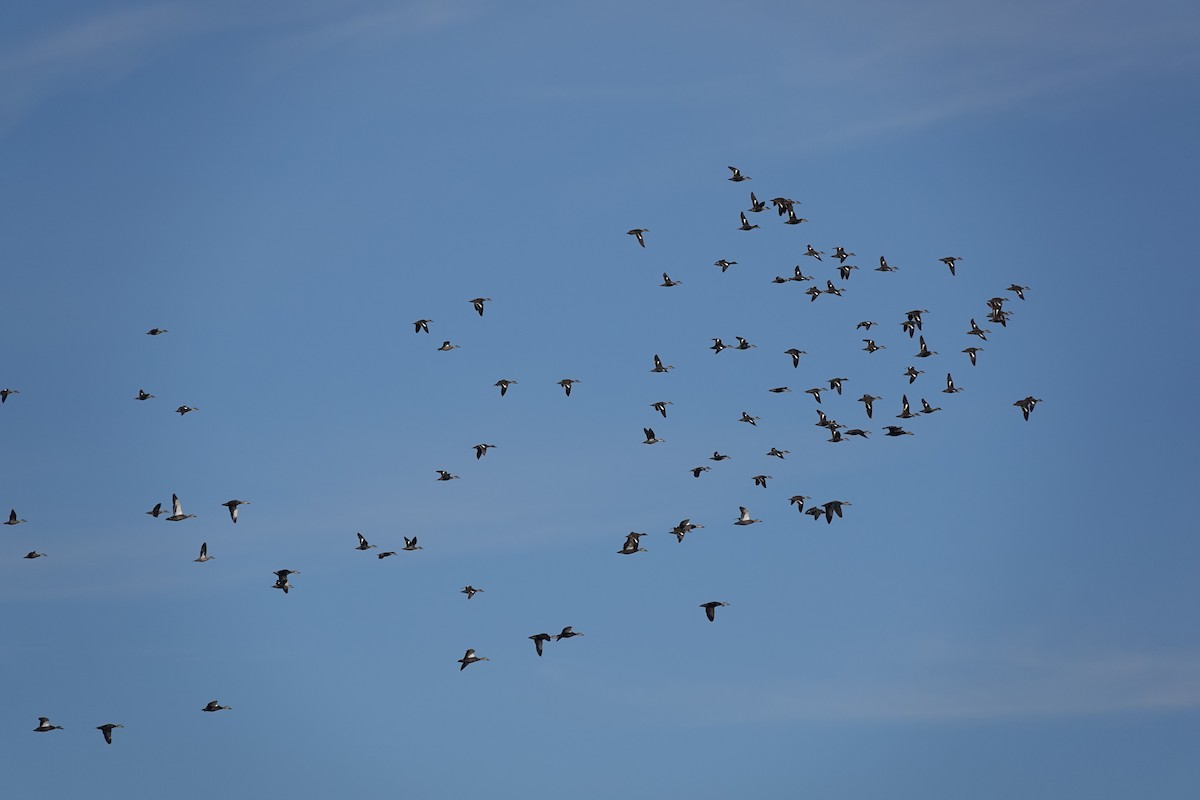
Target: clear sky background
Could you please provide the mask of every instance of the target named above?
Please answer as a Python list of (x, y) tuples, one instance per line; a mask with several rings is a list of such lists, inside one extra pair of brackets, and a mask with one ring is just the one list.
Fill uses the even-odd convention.
[[(945, 798), (1194, 798), (1200, 781), (1200, 664), (1196, 479), (1195, 251), (1200, 12), (1182, 2), (464, 3), (299, 1), (6, 4), (0, 35), (0, 387), (20, 390), (0, 407), (0, 507), (29, 521), (0, 531), (4, 785), (10, 796), (131, 798), (484, 796)], [(834, 267), (801, 256), (808, 245), (857, 253), (844, 297), (807, 298), (804, 283), (772, 284), (799, 264), (823, 286)], [(872, 438), (830, 445), (804, 389), (849, 378), (820, 408)], [(736, 230), (750, 191), (794, 198), (807, 224), (787, 226), (770, 210)], [(832, 526), (795, 513), (790, 495), (852, 502)], [(904, 393), (945, 410), (902, 423), (914, 436), (886, 438)], [(923, 333), (937, 356), (921, 360), (898, 324), (912, 308), (928, 309)], [(356, 531), (388, 551), (417, 535), (424, 549), (382, 560), (354, 549)], [(175, 492), (196, 518), (173, 524), (142, 513)], [(586, 635), (549, 644), (540, 660), (527, 636), (571, 624)], [(1009, 327), (985, 323), (987, 298), (1008, 294)], [(741, 335), (758, 347), (713, 355), (710, 338)], [(628, 531), (645, 531), (646, 554), (616, 555)], [(863, 353), (858, 320), (875, 320), (879, 353)], [(686, 516), (705, 526), (679, 544), (666, 531)], [(280, 568), (300, 570), (287, 597), (270, 587)], [(1044, 400), (1026, 423), (1012, 403), (1029, 394)], [(234, 527), (220, 503), (249, 499)], [(992, 331), (985, 343), (966, 335), (971, 317)], [(466, 647), (492, 660), (458, 671)], [(710, 624), (699, 603), (729, 601)], [(879, 394), (873, 421), (854, 399)], [(95, 725), (123, 723), (106, 747)], [(736, 528), (738, 505), (764, 521)], [(901, 373), (911, 363), (926, 371), (911, 388)], [(1012, 282), (1031, 287), (1024, 303), (1003, 290)], [(38, 715), (66, 730), (33, 734)], [(957, 278), (936, 260), (961, 255)], [(965, 392), (941, 394), (948, 371)], [(655, 352), (676, 370), (651, 374)], [(624, 231), (647, 227), (645, 250)], [(468, 300), (492, 297), (481, 319)], [(203, 540), (215, 560), (193, 564)], [(883, 254), (900, 272), (873, 272)], [(212, 698), (234, 710), (201, 714)], [(960, 350), (984, 347), (974, 368)], [(646, 447), (643, 426), (667, 441)], [(809, 352), (793, 369), (786, 348)]]

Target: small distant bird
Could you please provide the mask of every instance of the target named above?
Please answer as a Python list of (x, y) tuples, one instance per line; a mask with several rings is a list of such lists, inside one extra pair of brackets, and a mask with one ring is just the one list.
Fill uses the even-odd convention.
[(885, 435), (895, 437), (905, 435), (914, 435), (910, 432), (906, 431), (900, 426), (886, 426), (887, 434)]
[(674, 365), (664, 365), (658, 354), (654, 354), (653, 361), (654, 359), (654, 368), (650, 371), (657, 373), (664, 373), (674, 369)]
[(677, 537), (677, 542), (682, 543), (687, 533), (705, 526), (691, 523), (689, 518), (685, 518), (678, 523), (669, 533)]
[(733, 166), (728, 166), (728, 169), (732, 172), (732, 176), (728, 180), (735, 182), (740, 182), (751, 179), (747, 176), (743, 176), (739, 169)]
[(898, 418), (909, 419), (918, 415), (911, 413), (909, 402), (906, 395), (902, 395), (902, 409), (901, 413), (897, 415)]
[(795, 495), (789, 498), (789, 503), (798, 507), (798, 512), (804, 513), (804, 504), (806, 500), (811, 499), (809, 496)]
[(482, 443), (473, 446), (475, 451), (477, 460), (481, 459), (486, 454), (489, 449), (496, 447), (495, 445), (491, 444)]
[(418, 545), (418, 537), (415, 536), (411, 538), (403, 536), (405, 544), (402, 550), (407, 551), (414, 551), (423, 549), (424, 548)]
[(31, 551), (23, 557), (26, 559), (36, 559), (42, 557), (46, 557), (48, 554)]
[(886, 346), (877, 345), (873, 339), (861, 339), (867, 345), (862, 349), (871, 354), (881, 349), (886, 349)]
[(773, 447), (765, 454), (769, 456), (777, 457), (782, 460), (785, 460), (785, 456), (791, 452), (787, 450), (780, 450), (774, 447)]
[(116, 728), (125, 727), (121, 724), (116, 724), (108, 723), (97, 727), (97, 729), (101, 731), (107, 744), (112, 745), (112, 731)]
[(952, 276), (956, 276), (956, 262), (963, 260), (961, 257), (944, 257), (939, 259), (940, 262), (946, 264), (948, 267)]
[(903, 332), (908, 334), (910, 339), (914, 336), (917, 329), (916, 323), (911, 320), (906, 320), (901, 323), (902, 331)]
[(645, 439), (643, 443), (649, 445), (666, 442), (666, 441), (655, 436), (653, 429), (649, 428), (644, 428)]
[(529, 639), (533, 640), (537, 654), (540, 658), (543, 654), (543, 646), (545, 642), (553, 641), (555, 637), (545, 632), (530, 636)]
[(0, 403), (5, 403), (9, 395), (20, 393), (18, 390), (8, 388), (0, 389)]
[(176, 413), (178, 413), (182, 416), (199, 409), (195, 407), (190, 407), (186, 405), (182, 405), (176, 409)]
[(955, 386), (951, 374), (947, 372), (946, 381), (946, 388), (942, 390), (945, 393), (955, 393), (963, 391), (963, 389)]
[(752, 519), (747, 508), (743, 507), (739, 507), (740, 517), (733, 523), (736, 525), (743, 526), (752, 524), (763, 521), (759, 519)]
[(155, 398), (155, 396), (144, 391), (144, 389), (139, 389), (138, 395), (136, 397), (137, 400), (142, 401)]
[(875, 271), (890, 272), (898, 271), (899, 268), (889, 265), (885, 257), (880, 255), (879, 262), (879, 266)]
[(1024, 420), (1028, 421), (1031, 413), (1038, 403), (1043, 401), (1032, 396), (1028, 396), (1012, 404), (1022, 410)]
[(662, 274), (664, 281), (661, 286), (670, 288), (681, 284), (683, 282), (672, 280), (668, 274), (664, 272)]
[(793, 208), (789, 207), (787, 210), (787, 218), (783, 224), (794, 225), (799, 224), (809, 221), (805, 218), (802, 218), (797, 216)]
[(460, 664), (460, 671), (461, 671), (471, 664), (481, 661), (486, 661), (490, 660), (489, 658), (476, 656), (476, 651), (473, 649), (467, 649), (464, 657), (458, 660)]
[(718, 607), (728, 606), (729, 602), (717, 601), (710, 601), (699, 606), (705, 609), (705, 613), (709, 621), (715, 621), (715, 609)]
[(858, 267), (854, 265), (849, 265), (843, 264), (838, 267), (839, 275), (842, 280), (849, 280), (852, 271), (858, 269)]
[(968, 354), (972, 366), (975, 366), (977, 362), (977, 353), (982, 351), (984, 348), (974, 347), (968, 347), (961, 351)]
[(659, 401), (649, 405), (657, 411), (665, 418), (667, 417), (667, 413), (666, 406), (673, 404), (671, 401)]
[(926, 414), (930, 414), (942, 410), (940, 407), (931, 407), (926, 399), (922, 398), (921, 401), (922, 409), (921, 413)]
[(909, 366), (904, 374), (909, 378), (909, 382), (910, 386), (916, 380), (917, 376), (925, 372), (922, 370), (917, 370), (914, 366)]
[(735, 349), (742, 350), (746, 350), (751, 349), (758, 346), (748, 342), (747, 340), (740, 336), (735, 336), (738, 342), (738, 344)]
[(862, 438), (869, 438), (869, 432), (862, 429), (855, 428), (853, 429), (849, 429), (845, 432), (847, 436), (858, 436)]
[(635, 228), (627, 231), (627, 235), (631, 235), (635, 237), (638, 243), (641, 247), (645, 248), (644, 233), (649, 232), (648, 229)]
[(453, 475), (447, 471), (439, 469), (435, 470), (438, 474), (437, 481), (449, 481), (460, 477), (456, 475)]
[(750, 224), (744, 212), (740, 213), (741, 224), (738, 230), (747, 231), (760, 227), (758, 224)]
[(232, 707), (220, 705), (217, 700), (212, 700), (204, 707), (201, 710), (205, 712), (215, 712), (223, 710), (231, 710)]
[(203, 563), (213, 559), (214, 557), (208, 555), (207, 547), (207, 543), (205, 542), (201, 545), (199, 557), (193, 560), (198, 563)]
[(158, 336), (169, 331), (166, 329), (161, 329), (156, 327), (146, 331), (147, 335), (154, 336)]
[(756, 426), (756, 422), (761, 418), (749, 415), (748, 413), (743, 411), (739, 420), (741, 422), (748, 423), (752, 425), (752, 426)]
[(50, 722), (49, 718), (39, 717), (39, 725), (33, 730), (36, 732), (46, 732), (54, 730), (63, 730), (62, 726), (52, 725)]
[(823, 387), (814, 387), (804, 391), (813, 396), (817, 403), (821, 403), (821, 398), (820, 396), (823, 391), (825, 391)]
[(728, 460), (732, 457), (715, 451), (709, 460), (719, 461)]
[(757, 213), (765, 210), (767, 203), (766, 201), (759, 201), (756, 197), (753, 191), (750, 194), (751, 207), (748, 210), (753, 213)]
[(228, 509), (232, 522), (236, 524), (238, 520), (238, 507), (241, 505), (250, 504), (250, 501), (235, 500), (231, 500), (221, 504)]
[(792, 358), (794, 368), (797, 368), (800, 360), (800, 355), (807, 355), (806, 351), (799, 350), (795, 348), (791, 348), (783, 352)]
[(500, 388), (500, 395), (504, 397), (510, 385), (515, 385), (519, 382), (515, 380), (505, 379), (501, 379), (493, 385)]
[(786, 393), (791, 391), (789, 387), (784, 386), (767, 389), (770, 393)]
[(1025, 300), (1024, 291), (1026, 291), (1031, 287), (1025, 286), (1021, 286), (1015, 283), (1008, 286), (1007, 291), (1014, 292), (1019, 299)]
[(617, 553), (622, 554), (633, 554), (639, 552), (646, 552), (646, 549), (640, 547), (640, 538), (647, 534), (639, 532), (630, 532), (627, 536), (622, 549)]
[(830, 524), (835, 513), (839, 518), (843, 516), (842, 507), (852, 505), (847, 501), (836, 500), (825, 503), (822, 507), (824, 511), (827, 523)]
[(974, 319), (970, 320), (971, 329), (967, 333), (970, 335), (974, 335), (978, 337), (982, 340), (986, 341), (986, 334), (990, 332), (990, 331), (979, 328)]
[(467, 301), (471, 303), (478, 314), (481, 318), (484, 314), (484, 304), (491, 301), (491, 298), (479, 297)]
[(804, 275), (800, 266), (797, 264), (794, 268), (794, 276), (789, 280), (800, 282), (812, 280), (812, 276)]
[(728, 349), (730, 346), (724, 343), (721, 338), (712, 338), (713, 344), (708, 348), (719, 354), (724, 349)]
[(763, 488), (767, 488), (767, 481), (772, 478), (772, 476), (759, 474), (761, 475), (752, 476), (754, 477), (752, 479), (755, 485)]
[(429, 323), (434, 321), (430, 319), (419, 319), (414, 322), (414, 329), (416, 333), (424, 332), (428, 334), (429, 332)]
[(559, 634), (554, 637), (556, 641), (566, 638), (568, 639), (577, 636), (582, 636), (582, 633), (573, 631), (572, 626), (565, 626)]
[(827, 379), (831, 390), (835, 390), (839, 396), (842, 394), (843, 386), (842, 387), (843, 382), (850, 379), (843, 377), (835, 377), (837, 378)]
[(937, 354), (937, 351), (930, 351), (928, 348), (922, 335), (919, 339), (920, 351), (914, 356), (921, 358), (929, 357)]
[(273, 572), (278, 577), (272, 588), (281, 589), (286, 595), (293, 588), (287, 578), (292, 574), (301, 574), (297, 571), (288, 569), (283, 569)]
[(160, 502), (155, 505), (150, 511), (144, 512), (147, 514), (157, 518), (164, 513), (162, 506), (164, 505)]
[(809, 256), (814, 258), (819, 261), (822, 261), (821, 257), (824, 253), (824, 251), (819, 251), (813, 248), (812, 244), (806, 244), (806, 251), (803, 255)]
[(844, 264), (844, 263), (848, 258), (856, 255), (856, 253), (848, 252), (842, 247), (836, 245), (833, 257), (838, 259), (840, 263)]
[(711, 470), (711, 467), (705, 466), (699, 466), (691, 469), (691, 472), (695, 478), (699, 478), (702, 472), (706, 472)]
[(873, 414), (873, 402), (883, 398), (876, 396), (872, 396), (868, 394), (864, 394), (858, 401), (864, 403), (868, 418), (872, 418)]
[(17, 514), (14, 509), (10, 509), (10, 514), (7, 520), (4, 524), (10, 526), (19, 524), (27, 522), (26, 520), (18, 518)]
[(827, 286), (825, 293), (840, 297), (845, 290), (834, 285), (831, 280), (827, 280)]
[(396, 551), (386, 551), (379, 553), (376, 557), (380, 560), (397, 555)]
[(785, 212), (792, 210), (793, 206), (799, 202), (788, 198), (780, 197), (775, 197), (771, 201), (777, 211), (777, 216), (783, 216)]
[(468, 598), (468, 600), (472, 599), (474, 595), (480, 592), (482, 592), (485, 590), (476, 588), (470, 585), (467, 585), (460, 590), (460, 592), (466, 594)]
[(357, 533), (358, 544), (355, 549), (364, 551), (378, 546), (370, 544), (361, 533)]
[(737, 264), (738, 262), (734, 261), (730, 261), (726, 259), (721, 259), (713, 263), (716, 266), (720, 266), (722, 273), (726, 272), (729, 267)]
[(442, 343), (437, 349), (439, 351), (449, 351), (455, 349), (462, 347), (460, 345), (456, 345), (447, 340)]
[(906, 318), (911, 322), (913, 322), (918, 330), (922, 330), (923, 320), (923, 314), (928, 313), (928, 310), (920, 309), (915, 309), (906, 312)]
[(168, 521), (181, 521), (189, 518), (193, 518), (197, 515), (191, 514), (184, 514), (181, 503), (177, 495), (173, 493), (172, 498), (172, 514), (165, 519)]
[(813, 302), (824, 292), (816, 286), (812, 286), (805, 290), (805, 294), (810, 295), (810, 302)]

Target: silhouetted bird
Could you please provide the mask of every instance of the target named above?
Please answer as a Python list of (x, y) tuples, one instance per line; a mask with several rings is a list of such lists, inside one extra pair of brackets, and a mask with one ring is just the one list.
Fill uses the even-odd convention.
[(704, 608), (707, 617), (710, 622), (715, 620), (715, 609), (718, 607), (728, 606), (729, 602), (716, 601), (712, 601), (700, 605), (700, 607)]

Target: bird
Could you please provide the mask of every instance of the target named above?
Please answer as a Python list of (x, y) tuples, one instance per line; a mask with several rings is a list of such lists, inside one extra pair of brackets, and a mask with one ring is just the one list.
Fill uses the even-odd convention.
[(361, 533), (357, 533), (358, 544), (355, 549), (365, 551), (372, 548), (378, 547), (369, 543)]
[(193, 562), (203, 563), (213, 559), (214, 557), (208, 555), (206, 541), (201, 545), (199, 557)]
[(173, 493), (172, 498), (172, 514), (165, 519), (168, 521), (181, 521), (189, 518), (193, 518), (197, 515), (191, 514), (184, 514), (181, 503), (177, 495)]
[(500, 396), (505, 396), (510, 385), (514, 385), (518, 383), (516, 380), (506, 379), (501, 379), (493, 385), (500, 388)]
[(747, 210), (753, 213), (757, 213), (762, 211), (766, 208), (767, 202), (765, 201), (759, 201), (756, 197), (753, 191), (750, 191), (750, 197), (751, 207)]
[(941, 391), (945, 393), (955, 393), (963, 391), (963, 389), (955, 386), (951, 374), (947, 372), (946, 381), (947, 387)]
[(26, 559), (35, 559), (48, 556), (46, 555), (48, 554), (31, 551), (23, 557)]
[(468, 600), (472, 599), (474, 595), (480, 592), (482, 592), (485, 590), (476, 588), (468, 584), (459, 591), (467, 595)]
[(161, 502), (156, 504), (153, 508), (145, 513), (154, 517), (157, 518), (164, 513), (163, 508), (162, 509), (163, 504)]
[(473, 446), (475, 451), (477, 460), (481, 459), (486, 454), (489, 449), (496, 447), (496, 446), (492, 444), (481, 443)]
[(831, 280), (827, 280), (827, 287), (824, 293), (840, 297), (845, 290), (834, 285)]
[(194, 411), (199, 410), (198, 408), (185, 405), (182, 405), (176, 409), (176, 413), (178, 413), (182, 416)]
[(448, 340), (442, 343), (437, 349), (439, 351), (450, 351), (450, 350), (459, 348), (462, 346), (453, 344)]
[(749, 342), (744, 338), (740, 336), (735, 336), (739, 344), (734, 348), (742, 351), (750, 349), (757, 347), (758, 346)]
[(670, 278), (669, 274), (664, 272), (662, 274), (664, 282), (660, 285), (668, 288), (676, 286), (681, 285), (682, 282), (673, 280)]
[(713, 344), (708, 348), (714, 351), (714, 353), (719, 354), (723, 349), (727, 349), (732, 346), (724, 344), (721, 338), (712, 338)]
[(19, 524), (27, 522), (26, 520), (18, 518), (17, 514), (14, 509), (10, 509), (10, 514), (8, 518), (4, 523), (6, 525), (10, 525), (10, 526)]
[(646, 549), (640, 547), (640, 538), (647, 534), (638, 532), (630, 532), (627, 536), (621, 550), (617, 551), (620, 554), (633, 554), (639, 552), (646, 552)]
[(112, 731), (116, 728), (125, 727), (121, 724), (117, 724), (107, 723), (96, 728), (101, 731), (107, 744), (112, 745)]
[(651, 371), (655, 373), (665, 373), (675, 368), (673, 365), (668, 365), (664, 366), (658, 354), (654, 354), (653, 361), (654, 359), (654, 366)]
[(814, 506), (801, 513), (803, 513), (810, 516), (814, 522), (819, 520), (824, 514), (824, 509), (820, 506)]
[(728, 169), (732, 172), (732, 176), (728, 180), (735, 182), (740, 182), (752, 179), (747, 176), (742, 175), (741, 171), (736, 167), (732, 166), (728, 166)]
[(930, 351), (928, 348), (922, 335), (919, 339), (920, 351), (914, 356), (921, 358), (929, 357), (938, 353), (935, 351)]
[(800, 282), (813, 280), (812, 276), (804, 275), (799, 264), (794, 267), (794, 275), (788, 280)]
[(902, 332), (907, 333), (910, 339), (914, 336), (917, 329), (916, 323), (911, 320), (906, 320), (901, 323)]
[(419, 319), (414, 322), (414, 331), (418, 333), (422, 332), (429, 333), (429, 323), (435, 321), (430, 319)]
[(773, 447), (765, 454), (769, 456), (777, 457), (782, 460), (785, 460), (785, 455), (791, 452), (787, 450), (780, 450), (774, 447)]
[(691, 472), (695, 478), (699, 478), (702, 472), (706, 472), (711, 470), (711, 467), (705, 466), (699, 466), (691, 469)]
[(942, 410), (940, 407), (931, 407), (926, 399), (922, 398), (921, 401), (923, 414), (930, 414)]
[(777, 211), (777, 216), (782, 216), (787, 211), (791, 210), (798, 201), (782, 197), (775, 197), (771, 201)]
[(986, 334), (990, 332), (989, 330), (980, 329), (973, 318), (970, 320), (971, 330), (967, 331), (968, 335), (974, 335), (982, 340), (986, 341)]
[(737, 421), (748, 423), (752, 425), (752, 426), (756, 426), (756, 421), (761, 418), (749, 415), (747, 412), (743, 411), (739, 420)]
[(438, 474), (437, 481), (448, 481), (460, 478), (456, 475), (453, 475), (447, 471), (439, 469), (435, 470)]
[(886, 426), (887, 434), (885, 435), (895, 437), (905, 435), (914, 435), (910, 432), (906, 431), (900, 426)]
[(690, 519), (686, 518), (682, 520), (669, 532), (677, 537), (677, 541), (681, 544), (684, 539), (686, 534), (696, 529), (703, 528), (703, 525), (690, 523)]
[(471, 303), (478, 314), (481, 318), (484, 314), (484, 304), (491, 301), (491, 298), (479, 297), (467, 301)]
[(144, 389), (139, 389), (138, 395), (136, 397), (137, 400), (142, 401), (155, 398), (155, 396), (146, 392)]
[(554, 637), (556, 641), (566, 638), (568, 639), (577, 636), (582, 636), (582, 633), (573, 631), (572, 626), (565, 626), (559, 634)]
[(862, 438), (869, 438), (869, 431), (861, 429), (855, 428), (853, 429), (848, 429), (846, 432), (846, 436), (858, 436)]
[(763, 488), (767, 488), (767, 481), (772, 478), (772, 476), (760, 474), (760, 475), (753, 476), (752, 480), (756, 486), (760, 486)]
[(858, 401), (864, 403), (868, 418), (872, 418), (873, 412), (873, 402), (883, 398), (876, 396), (872, 396), (868, 394), (864, 394)]
[(909, 402), (906, 395), (902, 395), (902, 409), (901, 413), (897, 415), (898, 418), (907, 419), (917, 416), (911, 412)]
[(807, 256), (812, 257), (819, 261), (822, 261), (821, 257), (824, 253), (824, 251), (819, 251), (813, 248), (812, 244), (806, 244), (806, 251), (803, 255)]
[(673, 404), (671, 401), (658, 401), (651, 404), (651, 407), (660, 413), (665, 419), (667, 416), (666, 406)]
[(650, 231), (647, 229), (635, 228), (627, 231), (627, 235), (635, 236), (638, 243), (641, 247), (645, 248), (645, 243), (643, 234)]
[(822, 505), (824, 511), (827, 523), (830, 524), (835, 513), (839, 518), (843, 516), (842, 507), (852, 504), (847, 501), (833, 500)]
[(1021, 286), (1017, 284), (1013, 283), (1006, 290), (1015, 293), (1018, 298), (1025, 301), (1024, 291), (1028, 291), (1030, 287), (1026, 286)]
[(916, 309), (905, 312), (907, 320), (915, 324), (918, 330), (922, 329), (923, 321), (923, 314), (928, 313), (928, 310), (920, 309)]
[(843, 382), (850, 379), (843, 377), (838, 377), (827, 380), (831, 389), (836, 391), (838, 395), (842, 394), (843, 387), (842, 386)]
[(898, 271), (899, 268), (889, 265), (885, 257), (880, 255), (879, 260), (879, 266), (875, 271), (890, 272)]
[(789, 503), (798, 507), (798, 512), (804, 513), (804, 504), (806, 500), (811, 499), (809, 496), (795, 495), (789, 498)]
[(856, 253), (846, 251), (842, 246), (836, 246), (833, 257), (838, 259), (840, 263), (844, 263), (848, 258), (856, 255)]
[(749, 223), (744, 212), (740, 213), (741, 224), (738, 230), (747, 231), (760, 227), (759, 225)]
[(476, 651), (473, 649), (467, 649), (463, 658), (458, 660), (460, 664), (460, 671), (461, 671), (471, 664), (481, 661), (486, 661), (490, 660), (489, 658), (476, 656)]
[(983, 350), (983, 348), (975, 347), (968, 347), (961, 351), (968, 354), (972, 366), (975, 366), (977, 362), (977, 353)]
[(39, 725), (33, 730), (36, 732), (46, 732), (54, 730), (63, 730), (62, 726), (54, 725), (51, 724), (49, 718), (43, 717), (39, 717)]
[(396, 551), (385, 551), (376, 555), (377, 559), (382, 560), (386, 558), (391, 557), (397, 555)]
[(818, 404), (821, 403), (821, 398), (820, 396), (824, 389), (823, 387), (814, 387), (804, 391), (811, 395), (812, 395)]
[(297, 571), (288, 569), (284, 569), (273, 572), (278, 577), (272, 588), (281, 589), (286, 595), (292, 587), (288, 580), (288, 576), (292, 574), (301, 574)]
[(533, 640), (537, 654), (540, 658), (543, 654), (543, 646), (545, 642), (552, 641), (555, 639), (552, 635), (543, 632), (535, 635), (529, 636), (529, 639)]
[(961, 257), (944, 257), (939, 259), (939, 261), (947, 265), (952, 276), (956, 276), (956, 262), (963, 260)]
[(788, 207), (787, 212), (787, 218), (783, 224), (794, 225), (799, 224), (809, 221), (805, 218), (798, 217), (795, 213), (793, 208)]
[(923, 374), (924, 370), (917, 370), (914, 366), (909, 366), (904, 374), (909, 378), (909, 384), (911, 385), (916, 379), (918, 375)]
[(717, 451), (714, 451), (713, 455), (710, 458), (710, 460), (719, 461), (727, 460), (731, 459), (731, 456), (721, 454)]
[(157, 336), (169, 332), (167, 329), (161, 329), (156, 327), (147, 331), (146, 334), (152, 336)]
[(655, 436), (653, 429), (649, 428), (644, 428), (645, 439), (643, 443), (649, 445), (666, 442), (665, 440)]
[(228, 509), (232, 522), (236, 524), (238, 521), (238, 506), (248, 504), (251, 502), (234, 499), (221, 504)]
[(715, 621), (715, 609), (718, 607), (728, 606), (729, 602), (717, 601), (711, 601), (699, 605), (705, 609), (705, 613), (709, 621)]
[(737, 264), (738, 262), (734, 261), (730, 261), (726, 259), (721, 259), (714, 262), (714, 266), (720, 266), (722, 273), (726, 272), (729, 267)]
[(747, 508), (743, 507), (739, 507), (740, 516), (734, 523), (735, 525), (744, 526), (763, 521), (758, 519), (752, 519)]
[(810, 295), (810, 302), (814, 302), (824, 292), (816, 286), (812, 286), (805, 290), (805, 294)]
[(1028, 421), (1031, 413), (1038, 403), (1043, 401), (1032, 396), (1028, 396), (1013, 403), (1014, 406), (1019, 407), (1022, 411), (1024, 420)]
[(402, 550), (407, 551), (413, 551), (422, 549), (424, 548), (417, 544), (418, 538), (415, 536), (411, 538), (403, 536), (405, 544)]
[(220, 705), (217, 700), (211, 700), (201, 710), (205, 712), (215, 712), (223, 710), (231, 710), (232, 707)]
[(5, 403), (9, 395), (21, 393), (17, 390), (9, 388), (0, 389), (0, 403)]
[(877, 345), (873, 339), (861, 339), (867, 345), (862, 349), (871, 354), (881, 349), (886, 349), (886, 346)]
[(839, 275), (842, 280), (849, 280), (852, 271), (858, 269), (858, 267), (854, 265), (849, 265), (843, 264), (838, 266)]
[(791, 357), (794, 368), (798, 368), (801, 355), (807, 355), (806, 351), (803, 351), (796, 348), (791, 348), (783, 352)]

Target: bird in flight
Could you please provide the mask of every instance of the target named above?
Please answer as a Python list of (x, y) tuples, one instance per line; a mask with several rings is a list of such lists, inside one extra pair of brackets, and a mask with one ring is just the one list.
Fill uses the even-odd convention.
[(207, 543), (205, 542), (201, 545), (199, 557), (193, 560), (198, 563), (203, 563), (213, 559), (214, 557), (208, 555), (207, 547)]
[(467, 585), (460, 590), (460, 592), (466, 594), (468, 598), (468, 600), (472, 599), (474, 595), (480, 592), (482, 592), (485, 590), (476, 588), (470, 585)]
[(54, 730), (63, 730), (62, 726), (54, 725), (51, 724), (49, 719), (45, 717), (39, 717), (39, 725), (33, 730), (36, 732), (46, 732)]
[(232, 707), (220, 705), (217, 700), (212, 700), (204, 707), (201, 710), (205, 712), (215, 712), (223, 710), (230, 710)]
[(540, 657), (543, 655), (543, 647), (545, 642), (554, 641), (554, 636), (544, 632), (527, 637), (534, 642), (537, 655)]
[(580, 381), (576, 379), (565, 378), (557, 382), (564, 390), (566, 397), (571, 396), (572, 386)]
[(176, 494), (172, 494), (172, 514), (165, 519), (168, 521), (181, 521), (189, 518), (193, 518), (197, 515), (191, 514), (184, 514), (182, 507), (181, 502)]
[(476, 656), (476, 651), (473, 649), (467, 649), (464, 657), (458, 660), (460, 664), (460, 671), (464, 670), (469, 665), (477, 662), (490, 660), (489, 658)]
[(27, 522), (23, 519), (19, 519), (14, 509), (10, 509), (10, 514), (8, 518), (3, 524), (11, 526)]
[(715, 609), (719, 607), (728, 606), (729, 602), (717, 601), (711, 601), (699, 605), (705, 609), (705, 613), (709, 621), (715, 621)]
[(166, 329), (161, 329), (156, 327), (147, 331), (146, 334), (152, 336), (158, 336), (169, 331)]
[(627, 231), (627, 235), (635, 236), (638, 243), (641, 247), (645, 248), (644, 233), (649, 232), (648, 229), (635, 228)]
[(467, 302), (471, 302), (478, 315), (482, 317), (484, 314), (484, 304), (491, 301), (491, 298), (477, 297)]
[(155, 396), (146, 392), (144, 389), (139, 389), (138, 395), (136, 397), (137, 400), (142, 401), (155, 398)]
[(231, 500), (222, 504), (220, 504), (228, 509), (232, 522), (236, 524), (238, 520), (238, 506), (247, 504), (251, 501)]
[(740, 182), (751, 179), (750, 177), (742, 175), (741, 171), (737, 167), (729, 166), (728, 167), (732, 174), (728, 179), (729, 181)]
[(422, 332), (429, 333), (429, 323), (435, 321), (430, 319), (419, 319), (414, 322), (414, 331), (418, 333)]
[(96, 728), (101, 731), (107, 744), (112, 745), (112, 731), (116, 728), (125, 727), (121, 724), (117, 724), (107, 723)]
[(358, 544), (355, 549), (364, 551), (378, 546), (370, 544), (361, 533), (357, 533)]

